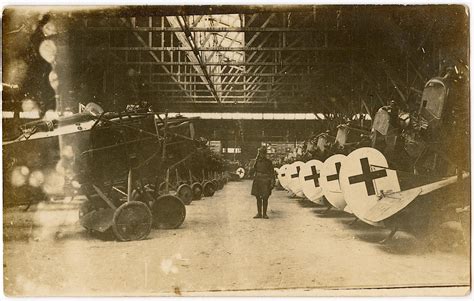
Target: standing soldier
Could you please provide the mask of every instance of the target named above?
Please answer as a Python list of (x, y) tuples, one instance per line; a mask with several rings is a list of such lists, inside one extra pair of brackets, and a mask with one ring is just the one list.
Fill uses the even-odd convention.
[(257, 156), (256, 161), (253, 167), (255, 177), (253, 183), (252, 187), (251, 194), (256, 197), (257, 201), (257, 206), (258, 214), (253, 218), (261, 218), (268, 219), (267, 212), (268, 203), (268, 199), (270, 195), (275, 183), (274, 170), (272, 162), (266, 157), (267, 152), (264, 146), (260, 148), (259, 147)]

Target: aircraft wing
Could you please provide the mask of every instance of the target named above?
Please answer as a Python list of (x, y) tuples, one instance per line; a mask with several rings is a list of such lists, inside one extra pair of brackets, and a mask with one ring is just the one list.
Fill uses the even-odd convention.
[[(456, 176), (452, 176), (436, 182), (422, 186), (421, 185), (422, 190), (421, 195), (424, 195), (436, 190), (444, 187), (448, 185), (456, 183), (458, 181), (458, 177)], [(466, 179), (470, 175), (469, 172), (463, 172), (462, 177), (462, 179)]]
[[(367, 212), (365, 218), (370, 221), (375, 222), (381, 221), (395, 214), (407, 206), (418, 196), (427, 194), (436, 190), (457, 182), (458, 180), (457, 176), (453, 176), (442, 180), (404, 191), (396, 192), (385, 196), (381, 199), (371, 208)], [(464, 172), (461, 178), (466, 178), (470, 175), (468, 172)]]
[(24, 134), (15, 140), (3, 142), (2, 145), (6, 145), (15, 143), (21, 141), (25, 141), (59, 136), (77, 133), (88, 131), (92, 128), (95, 122), (93, 119), (88, 121), (82, 122), (74, 124), (70, 124), (63, 126), (57, 127), (50, 131), (41, 131), (35, 132), (29, 136), (27, 136)]
[(379, 222), (393, 215), (401, 210), (410, 204), (422, 191), (422, 187), (418, 187), (409, 190), (398, 192), (392, 193), (384, 197), (377, 202), (375, 206), (374, 206), (368, 210), (365, 216), (366, 219), (372, 222)]

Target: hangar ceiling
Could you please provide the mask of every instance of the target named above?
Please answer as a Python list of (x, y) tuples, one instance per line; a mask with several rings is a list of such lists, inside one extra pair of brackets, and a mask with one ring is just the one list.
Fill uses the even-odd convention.
[(80, 74), (88, 91), (103, 102), (116, 106), (124, 102), (146, 100), (158, 109), (162, 108), (179, 111), (307, 112), (352, 115), (360, 113), (373, 114), (374, 110), (394, 99), (407, 108), (416, 103), (427, 80), (444, 72), (446, 67), (456, 64), (469, 65), (466, 44), (468, 40), (468, 16), (463, 6), (439, 6), (203, 6), (125, 7), (100, 10), (81, 11), (67, 18), (58, 13), (55, 19), (66, 18), (70, 54), (88, 74)]

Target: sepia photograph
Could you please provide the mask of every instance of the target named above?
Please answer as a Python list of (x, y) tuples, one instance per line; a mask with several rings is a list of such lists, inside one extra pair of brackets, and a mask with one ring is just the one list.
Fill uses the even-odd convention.
[(470, 65), (470, 7), (462, 4), (386, 5), (102, 5), (92, 6), (7, 6), (3, 8), (2, 27), (3, 295), (12, 297), (245, 296), (465, 296), (471, 293)]

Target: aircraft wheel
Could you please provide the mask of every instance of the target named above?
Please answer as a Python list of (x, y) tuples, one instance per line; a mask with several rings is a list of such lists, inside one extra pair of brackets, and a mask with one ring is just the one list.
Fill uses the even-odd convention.
[(200, 200), (202, 196), (203, 189), (201, 184), (197, 182), (194, 182), (191, 187), (193, 192), (193, 199), (196, 200)]
[(176, 196), (177, 195), (180, 198), (185, 205), (190, 205), (193, 199), (193, 192), (192, 188), (188, 185), (187, 184), (183, 184), (178, 187)]
[(206, 181), (203, 186), (203, 194), (205, 197), (209, 197), (214, 195), (215, 191), (215, 184), (210, 181)]
[(154, 201), (151, 207), (151, 210), (153, 214), (153, 227), (158, 228), (168, 229), (172, 229), (177, 228), (184, 222), (186, 214), (186, 210), (185, 206), (181, 200), (176, 196), (167, 194), (162, 196), (161, 196)]
[(210, 181), (214, 184), (214, 188), (217, 192), (217, 190), (220, 190), (218, 182), (218, 180), (214, 179)]
[(152, 215), (148, 206), (141, 202), (132, 201), (123, 204), (114, 211), (112, 228), (115, 235), (118, 240), (123, 241), (141, 240), (146, 238), (150, 234), (152, 223)]

